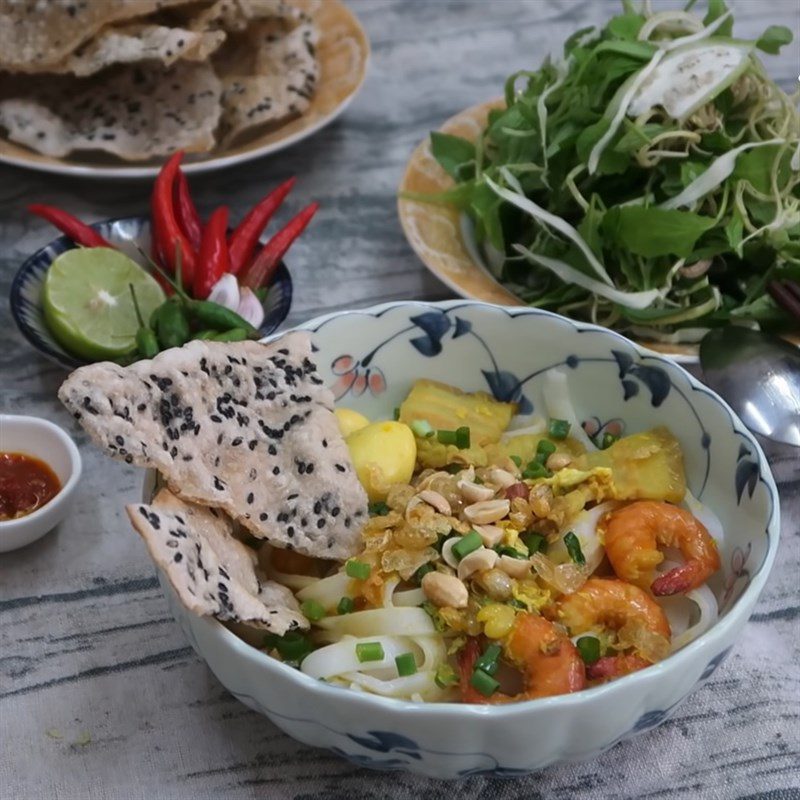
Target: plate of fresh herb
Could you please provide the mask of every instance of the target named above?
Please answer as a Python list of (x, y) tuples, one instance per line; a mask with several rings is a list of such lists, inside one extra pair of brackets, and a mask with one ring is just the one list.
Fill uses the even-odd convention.
[(446, 122), (414, 151), (400, 187), (399, 214), (407, 238), (422, 261), (460, 295), (507, 304), (531, 305), (614, 328), (657, 349), (690, 359), (696, 357), (697, 342), (713, 326), (739, 324), (776, 330), (799, 341), (800, 319), (792, 313), (791, 295), (800, 280), (800, 114), (795, 103), (769, 76), (758, 53), (776, 53), (793, 39), (788, 28), (770, 25), (756, 41), (733, 38), (733, 17), (722, 0), (710, 0), (705, 17), (687, 10), (652, 13), (624, 1), (622, 11), (601, 29), (580, 29), (565, 42), (563, 59), (508, 76), (503, 97), (467, 109)]

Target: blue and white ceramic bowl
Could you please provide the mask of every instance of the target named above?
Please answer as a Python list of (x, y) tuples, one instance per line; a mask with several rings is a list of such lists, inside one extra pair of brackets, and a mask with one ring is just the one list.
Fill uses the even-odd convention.
[(230, 692), (302, 743), (325, 747), (364, 767), (406, 770), (442, 779), (479, 774), (520, 776), (553, 763), (593, 758), (623, 739), (649, 730), (662, 723), (685, 697), (707, 680), (728, 654), (752, 610), (772, 567), (779, 541), (778, 493), (762, 450), (725, 402), (670, 360), (647, 351), (611, 331), (529, 308), (506, 308), (461, 300), (437, 304), (397, 303), (323, 316), (301, 326), (313, 333), (317, 364), (341, 402), (373, 418), (390, 417), (416, 378), (434, 378), (470, 390), (488, 390), (499, 399), (515, 400), (526, 410), (542, 408), (542, 376), (552, 366), (567, 369), (571, 401), (592, 434), (605, 426), (628, 433), (666, 424), (682, 443), (690, 491), (718, 514), (726, 531), (721, 549), (722, 571), (710, 582), (720, 605), (720, 619), (708, 632), (663, 662), (604, 686), (573, 694), (496, 707), (402, 702), (326, 685), (274, 660), (243, 642), (215, 620), (193, 616), (180, 605), (163, 577), (161, 582), (190, 643)]
[[(61, 236), (36, 252), (23, 263), (12, 282), (9, 301), (15, 323), (22, 334), (43, 356), (69, 370), (82, 366), (86, 361), (67, 352), (52, 336), (43, 317), (41, 296), (44, 282), (48, 269), (57, 256), (75, 246), (67, 236)], [(143, 260), (137, 248), (141, 248), (145, 253), (150, 251), (150, 219), (141, 215), (101, 221), (92, 225), (105, 239), (139, 263)], [(270, 286), (264, 305), (265, 317), (260, 330), (266, 335), (274, 332), (288, 315), (292, 300), (292, 281), (286, 265), (282, 261)]]

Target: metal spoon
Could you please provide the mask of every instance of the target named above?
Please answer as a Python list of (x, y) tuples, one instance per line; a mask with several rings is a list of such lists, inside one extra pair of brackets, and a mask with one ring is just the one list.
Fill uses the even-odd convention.
[(800, 348), (772, 335), (742, 327), (731, 326), (712, 330), (700, 341), (699, 356), (706, 383), (729, 403), (748, 428), (772, 440), (800, 447)]

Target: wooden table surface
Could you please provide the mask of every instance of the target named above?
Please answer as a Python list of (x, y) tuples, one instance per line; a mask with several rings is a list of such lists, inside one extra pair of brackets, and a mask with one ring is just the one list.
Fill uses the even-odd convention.
[[(6, 303), (0, 304), (0, 411), (44, 416), (71, 431), (81, 449), (85, 470), (73, 514), (59, 529), (28, 548), (0, 556), (0, 796), (1, 800), (143, 798), (360, 798), (435, 799), (444, 791), (462, 799), (563, 798), (800, 798), (800, 462), (791, 448), (768, 447), (783, 501), (783, 541), (771, 579), (732, 656), (668, 723), (585, 764), (557, 766), (516, 782), (475, 777), (457, 785), (359, 769), (329, 753), (299, 745), (228, 695), (189, 647), (168, 612), (144, 546), (123, 517), (123, 505), (139, 497), (142, 473), (99, 455), (55, 398), (64, 373), (37, 355), (14, 329)], [(535, 65), (575, 29), (617, 12), (613, 0), (498, 0), (488, 3), (435, 0), (352, 0), (372, 40), (373, 58), (365, 89), (340, 121), (289, 152), (191, 181), (203, 210), (225, 201), (237, 216), (270, 186), (294, 173), (300, 177), (290, 205), (295, 209), (315, 197), (323, 209), (290, 258), (296, 296), (289, 324), (329, 310), (393, 299), (444, 299), (449, 290), (429, 276), (405, 243), (396, 216), (394, 194), (406, 159), (421, 137), (459, 109), (498, 94), (508, 73)], [(143, 183), (77, 181), (0, 167), (0, 294), (7, 297), (12, 276), (24, 256), (53, 236), (50, 228), (24, 214), (25, 205), (35, 200), (56, 203), (89, 220), (143, 212), (149, 188)], [(738, 35), (755, 36), (769, 23), (800, 30), (799, 0), (741, 0), (735, 5)], [(788, 90), (797, 87), (800, 51), (796, 41), (778, 57), (767, 57), (768, 68)]]

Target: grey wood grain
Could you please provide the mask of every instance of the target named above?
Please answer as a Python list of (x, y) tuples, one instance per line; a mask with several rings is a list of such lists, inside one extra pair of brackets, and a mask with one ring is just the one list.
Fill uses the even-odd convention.
[[(474, 777), (454, 787), (405, 775), (366, 772), (328, 753), (297, 744), (228, 695), (190, 649), (170, 617), (142, 544), (122, 517), (122, 506), (140, 495), (141, 473), (98, 455), (54, 398), (63, 373), (33, 352), (13, 328), (6, 304), (0, 305), (0, 412), (38, 414), (70, 429), (81, 447), (85, 470), (74, 514), (56, 531), (28, 549), (0, 556), (0, 798), (86, 798), (285, 798), (434, 800), (446, 791), (465, 800), (533, 798), (800, 798), (800, 462), (792, 449), (768, 448), (783, 500), (783, 542), (773, 575), (733, 654), (706, 686), (686, 701), (672, 721), (587, 763), (556, 767), (514, 782)], [(269, 186), (294, 173), (301, 176), (290, 205), (295, 209), (315, 197), (323, 211), (290, 256), (296, 294), (289, 324), (326, 310), (402, 298), (442, 299), (450, 292), (427, 274), (406, 245), (396, 219), (394, 194), (409, 152), (426, 133), (459, 109), (499, 93), (507, 73), (536, 64), (577, 27), (600, 21), (618, 8), (613, 0), (496, 0), (492, 3), (408, 0), (359, 0), (352, 3), (371, 36), (374, 56), (365, 89), (342, 120), (287, 153), (191, 181), (203, 209), (225, 201), (237, 216)], [(5, 297), (20, 259), (50, 238), (50, 229), (26, 216), (23, 206), (35, 200), (58, 203), (88, 220), (141, 212), (147, 204), (148, 186), (137, 183), (102, 183), (50, 177), (0, 167), (0, 293)], [(796, 0), (740, 0), (736, 5), (737, 32), (747, 37), (774, 23), (800, 30), (800, 3)], [(766, 64), (787, 90), (797, 86), (800, 50), (796, 42)]]

